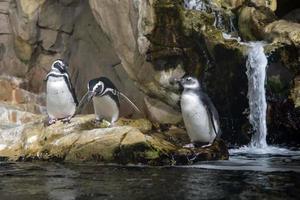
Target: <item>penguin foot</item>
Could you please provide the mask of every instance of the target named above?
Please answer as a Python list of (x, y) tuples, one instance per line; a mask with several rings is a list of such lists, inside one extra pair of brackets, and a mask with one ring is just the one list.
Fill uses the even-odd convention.
[(93, 120), (93, 121), (96, 127), (104, 128), (108, 128), (111, 127), (112, 124), (104, 119), (97, 119)]
[(194, 148), (196, 146), (192, 143), (188, 144), (187, 144), (182, 147), (186, 148)]
[(208, 143), (194, 142), (196, 143), (192, 143), (182, 146), (185, 148), (206, 148), (211, 146), (212, 144), (213, 143)]
[(46, 125), (49, 126), (56, 123), (57, 120), (55, 119), (48, 119), (48, 121)]
[(201, 146), (201, 148), (206, 148), (212, 146), (212, 143), (209, 143), (209, 144)]
[(101, 120), (95, 119), (91, 121), (95, 126), (100, 126), (101, 122)]
[(60, 120), (65, 124), (68, 123), (72, 123), (70, 122), (72, 117), (73, 116), (68, 116), (70, 117), (67, 117), (63, 119)]

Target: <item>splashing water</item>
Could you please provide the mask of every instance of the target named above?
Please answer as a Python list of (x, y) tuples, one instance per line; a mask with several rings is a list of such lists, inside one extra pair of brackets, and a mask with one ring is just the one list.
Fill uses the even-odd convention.
[(214, 21), (212, 25), (218, 29), (222, 29), (228, 33), (236, 33), (237, 31), (234, 24), (235, 16), (231, 14), (231, 16), (229, 13), (225, 14), (217, 5), (212, 2), (208, 0), (184, 0), (184, 4), (186, 9), (191, 10), (195, 10), (208, 13), (212, 15), (214, 17)]
[(267, 146), (266, 137), (267, 133), (266, 118), (267, 102), (266, 104), (265, 89), (266, 69), (268, 62), (266, 56), (264, 52), (263, 43), (261, 42), (254, 42), (250, 44), (250, 48), (246, 65), (247, 66), (248, 88), (248, 93), (250, 112), (249, 118), (250, 122), (253, 127), (254, 131), (251, 142), (250, 146), (258, 148), (266, 148)]
[(184, 1), (185, 3), (185, 7), (188, 9), (193, 9), (201, 11), (207, 11), (208, 7), (207, 3), (206, 3), (202, 0), (186, 0)]

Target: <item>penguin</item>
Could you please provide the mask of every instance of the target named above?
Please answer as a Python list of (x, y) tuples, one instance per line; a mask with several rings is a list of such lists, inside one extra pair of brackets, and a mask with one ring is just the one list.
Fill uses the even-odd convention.
[(119, 111), (120, 107), (119, 96), (121, 95), (128, 102), (132, 105), (135, 110), (140, 111), (137, 107), (131, 100), (118, 90), (112, 82), (108, 78), (104, 77), (101, 77), (90, 80), (88, 83), (88, 90), (86, 94), (82, 98), (79, 104), (78, 108), (78, 112), (80, 112), (84, 105), (93, 100), (94, 112), (96, 116), (96, 122), (103, 120), (109, 121), (110, 126), (114, 124), (118, 119), (119, 117)]
[(48, 121), (48, 125), (54, 124), (57, 120), (61, 120), (65, 123), (66, 122), (70, 122), (70, 120), (74, 115), (76, 111), (76, 106), (78, 105), (78, 101), (76, 96), (75, 91), (72, 85), (68, 71), (68, 66), (63, 60), (59, 59), (53, 62), (50, 72), (47, 75), (45, 79), (46, 83), (46, 108), (49, 120)]
[(184, 123), (188, 134), (191, 140), (192, 144), (186, 145), (186, 147), (194, 147), (195, 145), (205, 147), (212, 145), (215, 139), (221, 137), (221, 132), (218, 113), (214, 105), (206, 93), (203, 91), (199, 82), (195, 77), (189, 76), (185, 76), (180, 79), (176, 79), (176, 82), (180, 84), (183, 89), (180, 99), (180, 105)]

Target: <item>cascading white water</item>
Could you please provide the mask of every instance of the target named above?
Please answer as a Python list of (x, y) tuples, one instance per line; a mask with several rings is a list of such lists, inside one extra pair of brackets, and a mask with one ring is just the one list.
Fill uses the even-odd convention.
[[(263, 155), (267, 154), (272, 155), (291, 155), (297, 153), (298, 156), (300, 152), (294, 152), (287, 149), (275, 147), (276, 146), (268, 146), (266, 140), (267, 133), (266, 118), (267, 105), (266, 100), (265, 89), (266, 69), (268, 62), (266, 56), (264, 52), (264, 46), (263, 42), (242, 42), (241, 38), (238, 36), (238, 32), (234, 25), (234, 16), (231, 16), (229, 20), (229, 29), (222, 33), (225, 40), (233, 40), (237, 42), (241, 45), (249, 47), (247, 65), (248, 87), (248, 93), (250, 112), (249, 120), (255, 132), (253, 136), (250, 144), (242, 147), (238, 149), (230, 149), (230, 155), (249, 154), (255, 154)], [(218, 9), (212, 5), (210, 1), (204, 0), (184, 0), (186, 9), (192, 9), (204, 12), (208, 12), (214, 15), (215, 19), (214, 26), (219, 29), (223, 29), (224, 22), (222, 16), (218, 14)]]
[(207, 9), (207, 5), (208, 7), (207, 3), (206, 3), (202, 0), (186, 0), (184, 1), (185, 3), (185, 7), (188, 9), (193, 9), (201, 11), (206, 11)]
[(250, 146), (257, 148), (266, 148), (267, 146), (266, 138), (267, 134), (266, 117), (267, 106), (265, 94), (265, 89), (266, 69), (268, 61), (264, 52), (264, 46), (262, 42), (254, 42), (250, 43), (250, 47), (248, 55), (248, 59), (246, 64), (247, 68), (248, 86), (248, 95), (250, 111), (249, 119), (252, 126), (254, 130), (254, 134), (252, 137)]

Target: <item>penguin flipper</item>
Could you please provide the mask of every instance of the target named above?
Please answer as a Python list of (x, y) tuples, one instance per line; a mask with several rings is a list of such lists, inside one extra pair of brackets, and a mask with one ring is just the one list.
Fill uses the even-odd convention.
[(207, 111), (208, 112), (211, 123), (217, 138), (219, 138), (220, 137), (222, 133), (221, 132), (219, 120), (219, 116), (217, 111), (215, 107), (210, 99), (206, 94), (202, 94), (201, 97), (202, 101), (203, 101)]
[(141, 113), (140, 109), (124, 94), (121, 92), (118, 93), (128, 102), (126, 103), (129, 103), (134, 109), (134, 110), (140, 113)]
[(78, 105), (78, 101), (75, 90), (69, 77), (70, 77), (68, 73), (65, 73), (63, 76), (65, 81), (68, 86), (70, 92), (71, 92), (74, 102), (76, 105), (77, 107)]

